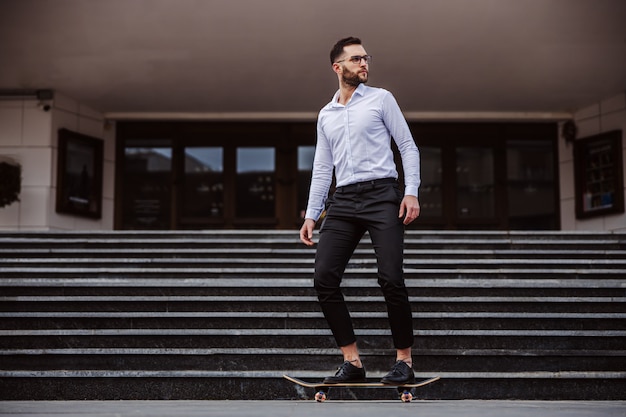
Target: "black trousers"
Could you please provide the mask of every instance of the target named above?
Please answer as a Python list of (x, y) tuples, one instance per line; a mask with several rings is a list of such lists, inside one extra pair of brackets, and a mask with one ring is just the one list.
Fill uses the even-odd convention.
[(354, 343), (356, 339), (349, 311), (345, 302), (340, 286), (345, 269), (356, 247), (365, 233), (369, 232), (376, 255), (378, 270), (378, 282), (381, 288), (386, 302), (389, 322), (395, 348), (400, 349), (411, 347), (414, 341), (411, 310), (403, 277), (403, 260), (404, 230), (403, 219), (397, 217), (403, 196), (396, 181), (392, 179), (382, 179), (339, 188), (327, 201), (327, 214), (322, 223), (315, 261), (314, 285), (317, 292), (321, 308), (338, 346), (342, 347)]

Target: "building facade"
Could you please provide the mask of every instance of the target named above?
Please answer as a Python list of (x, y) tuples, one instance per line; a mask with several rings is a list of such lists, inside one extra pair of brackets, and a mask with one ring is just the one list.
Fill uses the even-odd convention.
[[(0, 158), (23, 166), (20, 201), (0, 209), (0, 230), (158, 230), (236, 228), (296, 229), (301, 222), (306, 203), (315, 138), (315, 120), (287, 121), (200, 121), (109, 120), (97, 110), (87, 107), (60, 92), (44, 103), (29, 98), (0, 101)], [(451, 230), (597, 230), (626, 231), (624, 196), (626, 149), (626, 94), (621, 92), (571, 113), (576, 133), (568, 132), (572, 125), (563, 119), (545, 120), (500, 117), (492, 120), (476, 119), (428, 121), (407, 117), (422, 156), (421, 217), (412, 227), (422, 229)], [(91, 194), (80, 196), (80, 179), (89, 179)], [(97, 161), (93, 168), (87, 163), (70, 164), (74, 160)], [(101, 154), (90, 147), (92, 142), (101, 146)], [(67, 141), (61, 131), (72, 136)]]

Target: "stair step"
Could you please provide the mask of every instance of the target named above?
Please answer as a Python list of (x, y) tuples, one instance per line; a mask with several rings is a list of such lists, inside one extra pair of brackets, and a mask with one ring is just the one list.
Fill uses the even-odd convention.
[[(312, 278), (285, 278), (281, 279), (269, 278), (192, 278), (185, 277), (175, 278), (151, 278), (96, 277), (92, 278), (0, 278), (0, 287), (67, 286), (134, 287), (203, 287), (207, 286), (216, 287), (278, 288), (291, 287), (310, 288), (312, 284)], [(410, 288), (469, 288), (473, 287), (508, 288), (607, 288), (626, 289), (626, 280), (622, 279), (626, 275), (626, 271), (621, 272), (612, 270), (605, 271), (610, 278), (604, 279), (586, 279), (572, 278), (573, 273), (569, 271), (559, 271), (559, 274), (549, 274), (545, 279), (527, 278), (538, 274), (529, 272), (511, 271), (520, 275), (519, 279), (495, 278), (486, 279), (476, 278), (437, 278), (445, 274), (443, 270), (423, 270), (415, 275), (422, 276), (429, 272), (436, 278), (426, 279), (406, 277), (406, 286)], [(345, 288), (378, 288), (377, 281), (369, 279), (350, 278), (345, 280), (342, 284)], [(485, 276), (489, 271), (468, 271), (462, 276), (473, 275)], [(557, 277), (561, 274), (567, 278)]]
[[(54, 262), (59, 262), (64, 259), (81, 258), (91, 257), (95, 263), (104, 258), (126, 262), (134, 262), (136, 258), (145, 258), (155, 262), (162, 260), (178, 259), (182, 260), (202, 256), (205, 261), (209, 258), (246, 259), (251, 263), (255, 259), (265, 259), (269, 256), (292, 260), (299, 259), (310, 262), (314, 257), (314, 252), (309, 249), (251, 248), (204, 248), (180, 247), (174, 251), (170, 248), (125, 248), (121, 251), (119, 247), (109, 248), (65, 248), (61, 247), (49, 248), (0, 248), (0, 252), (4, 259), (14, 258), (39, 260), (44, 259), (50, 259)], [(590, 262), (601, 259), (615, 260), (626, 259), (626, 251), (597, 249), (583, 250), (579, 248), (549, 250), (544, 248), (540, 249), (455, 249), (446, 247), (438, 249), (405, 249), (406, 261), (423, 262), (422, 259), (431, 260), (442, 259), (449, 262), (453, 259), (470, 259), (478, 261), (482, 259), (498, 259), (505, 257), (515, 260), (519, 259), (540, 260), (538, 259), (557, 260), (582, 259)], [(373, 248), (356, 248), (351, 262), (361, 259), (371, 261), (374, 253)]]
[[(259, 259), (255, 258), (128, 258), (59, 258), (42, 260), (41, 258), (14, 258), (6, 257), (0, 260), (0, 274), (19, 272), (30, 272), (44, 271), (57, 272), (64, 271), (93, 272), (127, 270), (131, 267), (137, 271), (149, 271), (151, 267), (176, 272), (182, 264), (188, 267), (184, 270), (193, 270), (191, 267), (209, 271), (220, 270), (246, 271), (246, 267), (258, 270), (262, 268), (269, 271), (293, 270), (293, 266), (299, 267), (308, 266), (307, 273), (314, 265), (314, 259), (282, 258), (275, 257)], [(534, 267), (540, 268), (573, 269), (601, 269), (605, 267), (626, 269), (626, 259), (514, 259), (502, 257), (498, 259), (458, 259), (451, 264), (451, 259), (431, 259), (425, 260), (409, 259), (404, 262), (404, 269), (426, 269), (452, 266), (456, 269), (482, 267), (480, 268), (492, 267), (500, 269), (516, 269)], [(374, 271), (376, 267), (376, 261), (370, 257), (366, 259), (352, 259), (347, 268), (367, 269)]]
[[(283, 372), (315, 381), (327, 376), (342, 359), (320, 310), (313, 286), (314, 249), (302, 246), (295, 231), (219, 230), (209, 231), (0, 232), (0, 399), (80, 399), (169, 398), (224, 399), (303, 398), (310, 394), (281, 379)], [(626, 385), (626, 232), (407, 231), (405, 238), (405, 276), (413, 312), (416, 338), (413, 352), (418, 375), (441, 375), (443, 379), (419, 392), (426, 398), (471, 398), (584, 399), (601, 400), (623, 398)], [(370, 378), (378, 378), (387, 371), (394, 356), (384, 300), (378, 285), (374, 251), (367, 235), (357, 248), (346, 271), (343, 286)], [(354, 393), (338, 390), (338, 397)], [(358, 393), (367, 399), (374, 393)]]

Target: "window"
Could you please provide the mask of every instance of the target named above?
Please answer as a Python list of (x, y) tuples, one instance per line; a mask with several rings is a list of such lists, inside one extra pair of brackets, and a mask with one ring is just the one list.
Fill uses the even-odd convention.
[(553, 142), (549, 140), (508, 140), (507, 145), (507, 189), (509, 224), (509, 228), (513, 230), (552, 229), (557, 229), (555, 212), (556, 214), (557, 208)]
[(123, 195), (123, 204), (124, 220), (123, 229), (170, 229), (171, 199), (172, 150), (169, 140), (155, 140), (137, 141), (129, 140), (124, 150), (125, 155), (123, 169), (124, 180)]
[(441, 148), (425, 146), (420, 148), (421, 166), (421, 176), (422, 184), (419, 191), (420, 211), (420, 217), (441, 217), (443, 214), (443, 181), (442, 174), (443, 170), (442, 161), (442, 152)]
[(271, 147), (239, 147), (236, 152), (236, 216), (242, 218), (275, 217), (275, 149)]
[(488, 218), (495, 217), (494, 161), (492, 148), (482, 147), (459, 147), (456, 150), (457, 202), (457, 215), (459, 219), (469, 219)]
[(192, 218), (213, 217), (222, 217), (224, 206), (224, 180), (223, 147), (185, 147), (184, 152), (184, 174), (182, 204), (182, 216)]
[(297, 200), (298, 214), (299, 218), (304, 218), (308, 201), (308, 195), (310, 187), (315, 150), (315, 146), (298, 146), (298, 153), (297, 194)]

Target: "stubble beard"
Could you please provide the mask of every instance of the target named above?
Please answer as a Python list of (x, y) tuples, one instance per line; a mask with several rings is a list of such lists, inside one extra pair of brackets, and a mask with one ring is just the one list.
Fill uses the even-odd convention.
[(350, 86), (357, 87), (362, 83), (366, 83), (368, 80), (368, 72), (363, 73), (355, 72), (344, 72), (342, 75), (342, 81), (346, 84)]

